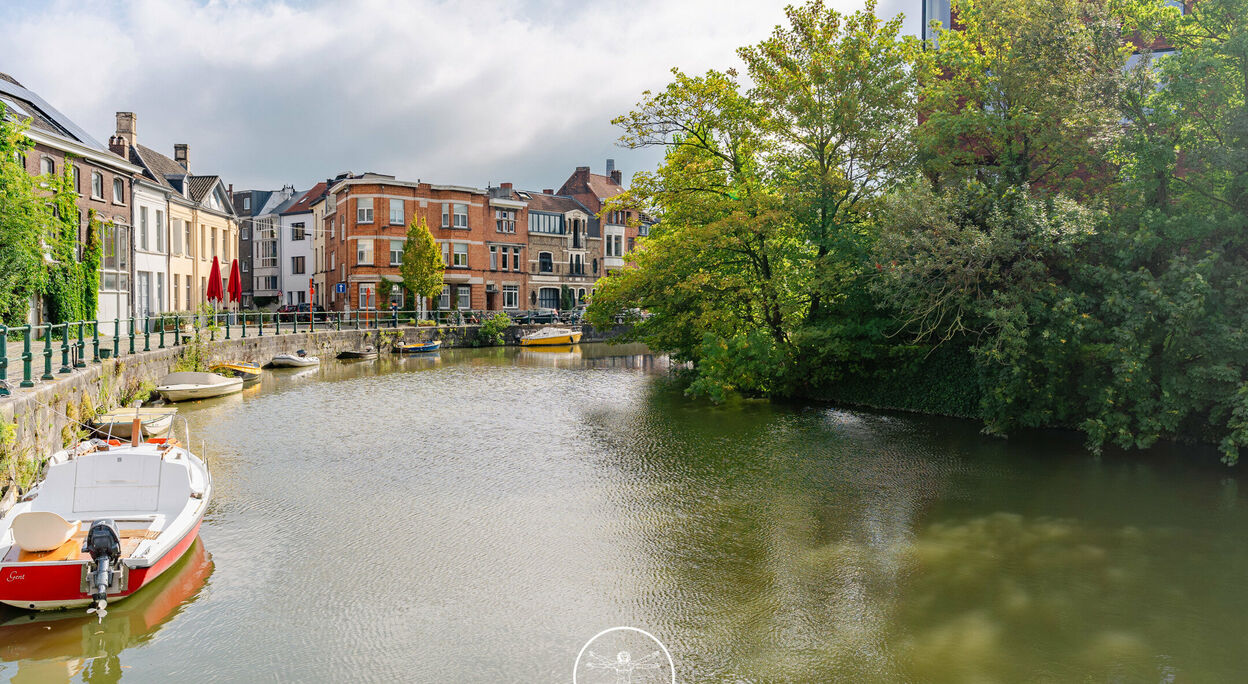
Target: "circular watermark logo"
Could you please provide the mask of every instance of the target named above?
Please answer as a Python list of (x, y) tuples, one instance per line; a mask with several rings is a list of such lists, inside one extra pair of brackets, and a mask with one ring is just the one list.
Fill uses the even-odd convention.
[(623, 626), (610, 628), (598, 633), (583, 646), (578, 654), (574, 668), (573, 684), (609, 683), (614, 684), (653, 684), (676, 683), (674, 662), (666, 646), (650, 633), (639, 628)]

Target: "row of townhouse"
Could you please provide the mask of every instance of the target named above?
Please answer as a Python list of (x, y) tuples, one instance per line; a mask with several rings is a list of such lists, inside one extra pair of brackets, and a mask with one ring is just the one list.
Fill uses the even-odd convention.
[[(625, 266), (625, 255), (635, 247), (636, 239), (649, 233), (650, 219), (630, 211), (603, 212), (604, 202), (624, 191), (621, 172), (607, 159), (607, 175), (591, 173), (589, 167), (578, 167), (559, 190), (519, 191), (509, 182), (485, 189), (405, 180), (382, 174), (342, 174), (316, 186), (278, 214), (289, 218), (278, 241), (280, 269), (293, 276), (286, 280), (285, 303), (309, 302), (333, 310), (394, 307), (417, 310), (505, 310), (565, 308), (565, 290), (575, 306), (584, 303), (598, 278)], [(441, 249), (445, 270), (442, 294), (431, 301), (413, 299), (399, 287), (392, 291), (390, 303), (375, 301), (379, 280), (401, 281), (400, 268), (407, 227), (416, 218), (423, 218)], [(294, 241), (311, 247), (311, 259), (293, 248)], [(282, 241), (290, 236), (292, 248)], [(302, 275), (310, 262), (310, 275)]]
[[(0, 73), (0, 100), (6, 119), (27, 122), (26, 135), (34, 144), (21, 161), (30, 175), (63, 174), (67, 167), (72, 171), (79, 218), (79, 240), (85, 240), (88, 214), (93, 210), (103, 225), (103, 247), (97, 319), (107, 321), (194, 309), (205, 302), (212, 259), (217, 256), (222, 265), (222, 281), (227, 280), (229, 263), (239, 255), (238, 222), (230, 201), (230, 191), (219, 176), (191, 174), (188, 144), (175, 144), (173, 159), (137, 143), (137, 118), (130, 112), (117, 112), (116, 128), (106, 147), (51, 105), (7, 74)], [(28, 320), (34, 324), (49, 320), (44, 302), (33, 299)]]

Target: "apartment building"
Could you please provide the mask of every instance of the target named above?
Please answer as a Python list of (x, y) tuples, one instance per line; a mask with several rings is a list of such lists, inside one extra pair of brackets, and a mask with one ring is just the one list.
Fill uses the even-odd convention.
[(280, 288), (283, 294), (283, 304), (311, 303), (314, 278), (314, 235), (318, 227), (311, 205), (324, 196), (328, 185), (322, 181), (306, 192), (296, 194), (290, 204), (279, 212), (279, 230)]
[[(103, 253), (97, 313), (99, 321), (130, 317), (132, 310), (133, 246), (131, 237), (133, 177), (141, 170), (122, 156), (115, 154), (35, 93), (27, 89), (11, 76), (0, 72), (0, 100), (6, 119), (29, 122), (25, 136), (34, 144), (21, 159), (27, 172), (33, 176), (64, 173), (67, 164), (72, 169), (74, 186), (76, 190), (80, 243), (86, 240), (88, 213), (93, 210), (102, 224)], [(37, 297), (32, 299), (28, 320), (34, 324), (50, 320), (45, 301)]]
[(573, 197), (556, 195), (549, 191), (517, 193), (517, 197), (527, 203), (529, 260), (528, 267), (530, 297), (528, 307), (563, 309), (563, 292), (567, 290), (574, 306), (585, 302), (601, 272), (602, 240), (598, 229), (599, 221), (590, 210)]
[[(423, 310), (510, 309), (504, 304), (519, 303), (527, 296), (525, 277), (511, 269), (505, 279), (500, 268), (503, 252), (514, 266), (517, 255), (523, 265), (527, 257), (521, 226), (528, 225), (522, 200), (491, 197), (486, 189), (399, 180), (392, 176), (371, 173), (334, 181), (326, 194), (323, 227), (325, 238), (327, 308), (342, 310), (370, 307), (387, 308), (388, 302), (375, 302), (376, 287), (382, 276), (396, 283), (402, 281), (399, 271), (407, 226), (414, 216), (424, 218), (441, 250), (446, 267), (442, 294), (432, 301), (412, 301), (401, 288), (396, 288), (391, 301), (403, 308)], [(500, 269), (490, 271), (491, 246)]]
[(259, 195), (263, 192), (264, 202), (255, 211), (255, 215), (248, 220), (251, 250), (252, 301), (256, 307), (268, 307), (285, 303), (282, 290), (281, 223), (281, 212), (293, 205), (298, 194), (292, 185), (286, 185), (279, 191), (247, 191)]
[(601, 259), (602, 275), (608, 275), (626, 264), (626, 255), (635, 249), (637, 238), (647, 236), (653, 222), (647, 217), (631, 210), (615, 210), (603, 213), (605, 201), (625, 191), (622, 181), (622, 172), (615, 168), (614, 159), (606, 159), (606, 175), (593, 174), (588, 166), (577, 167), (556, 194), (562, 196), (574, 198), (599, 219), (601, 231), (602, 245)]

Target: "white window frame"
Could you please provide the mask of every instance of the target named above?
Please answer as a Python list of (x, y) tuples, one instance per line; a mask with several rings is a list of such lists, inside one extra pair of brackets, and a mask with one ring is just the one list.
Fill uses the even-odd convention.
[[(490, 270), (498, 270), (498, 246), (492, 244), (489, 249), (490, 251)], [(506, 253), (504, 250), (504, 260), (506, 257)]]
[(392, 225), (404, 225), (404, 203), (402, 199), (389, 199), (389, 223)]
[(468, 204), (464, 203), (452, 203), (453, 223), (453, 227), (457, 229), (469, 229), (468, 218)]
[(125, 203), (125, 196), (124, 183), (123, 179), (119, 177), (115, 177), (113, 180), (113, 204), (124, 205)]
[(502, 285), (503, 299), (503, 309), (519, 309), (519, 290), (518, 285)]
[(101, 173), (97, 172), (92, 172), (91, 198), (94, 199), (104, 201), (103, 190), (103, 177)]
[(373, 265), (374, 249), (373, 240), (370, 238), (357, 239), (357, 260), (356, 265)]
[(444, 284), (442, 291), (438, 298), (438, 310), (450, 310), (450, 284)]
[(459, 310), (463, 311), (472, 309), (471, 294), (471, 285), (467, 284), (457, 284), (457, 301)]
[(356, 222), (369, 224), (373, 223), (374, 215), (373, 198), (357, 198), (357, 217)]
[(453, 261), (452, 266), (456, 268), (469, 268), (468, 251), (469, 243), (463, 242), (454, 242), (452, 250), (452, 257)]
[(166, 253), (165, 235), (166, 227), (164, 211), (157, 208), (155, 212), (156, 238), (156, 248), (159, 253)]
[(139, 228), (139, 247), (146, 252), (149, 248), (149, 216), (148, 207), (144, 206), (139, 208), (140, 227)]
[(405, 241), (400, 239), (389, 239), (389, 246), (390, 258), (389, 265), (394, 266), (399, 266), (402, 262), (402, 255), (405, 244)]

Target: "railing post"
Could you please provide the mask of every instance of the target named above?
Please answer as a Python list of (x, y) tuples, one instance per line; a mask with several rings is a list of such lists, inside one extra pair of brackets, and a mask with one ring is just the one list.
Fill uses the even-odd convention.
[(135, 354), (135, 332), (134, 317), (128, 319), (129, 337), (128, 354)]
[(341, 328), (342, 316), (342, 311), (335, 311), (335, 330), (340, 332)]
[(264, 312), (260, 310), (258, 317), (259, 321), (258, 326), (258, 336), (263, 338), (264, 334), (263, 330), (264, 322)]
[(62, 374), (71, 373), (72, 369), (70, 365), (70, 342), (69, 323), (63, 323), (63, 332), (61, 349), (62, 357), (62, 365), (58, 372)]
[(144, 352), (150, 351), (150, 315), (145, 315), (144, 332)]
[(309, 322), (309, 332), (315, 332), (315, 311), (313, 305), (310, 304), (309, 309), (310, 307), (309, 313), (310, 317)]
[(158, 320), (159, 320), (159, 344), (158, 348), (162, 349), (165, 348), (165, 331), (167, 319), (165, 315), (162, 313)]
[(84, 331), (85, 321), (78, 321), (77, 348), (78, 353), (76, 361), (72, 364), (74, 368), (85, 368), (85, 348)]
[(119, 318), (115, 318), (114, 334), (113, 339), (113, 358), (117, 359), (120, 354), (119, 341), (120, 343), (120, 323)]
[(34, 386), (33, 377), (33, 356), (31, 346), (31, 337), (33, 326), (27, 324), (25, 328), (23, 336), (23, 379), (19, 386), (28, 388)]
[(8, 330), (7, 326), (0, 325), (0, 356), (0, 396), (8, 396), (10, 393), (7, 387), (7, 369), (8, 365), (7, 350), (7, 336)]
[(293, 315), (293, 332), (297, 334), (299, 330), (298, 327), (298, 321), (299, 323), (298, 316), (299, 312), (296, 310)]
[(228, 312), (224, 314), (225, 324), (225, 330), (226, 332), (225, 339), (231, 339), (230, 319), (230, 315)]
[(274, 312), (273, 316), (275, 328), (275, 335), (280, 335), (281, 331), (280, 328), (281, 316), (281, 312)]
[(93, 362), (98, 363), (102, 361), (99, 353), (100, 348), (99, 335), (99, 321), (98, 319), (93, 322)]
[(247, 337), (247, 312), (240, 312), (242, 321), (241, 326), (241, 330), (243, 340)]
[(398, 312), (396, 308), (392, 314), (392, 328), (398, 328)]

